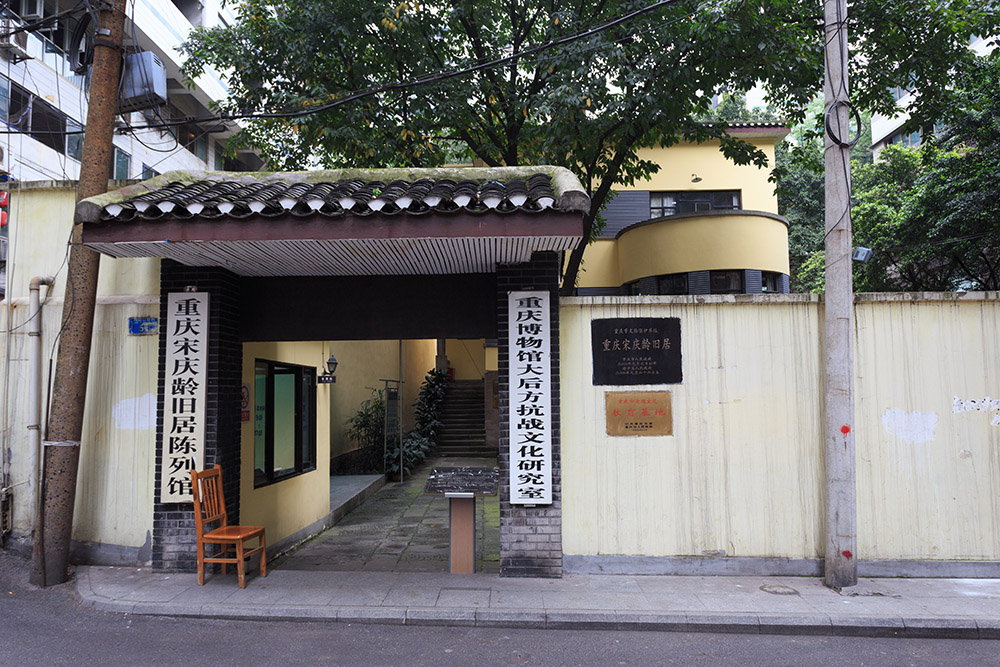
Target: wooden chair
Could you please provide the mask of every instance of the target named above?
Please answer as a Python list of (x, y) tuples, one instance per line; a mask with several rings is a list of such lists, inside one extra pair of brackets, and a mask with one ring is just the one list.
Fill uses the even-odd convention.
[[(237, 564), (239, 588), (246, 588), (246, 562), (255, 554), (260, 553), (260, 576), (266, 577), (265, 529), (261, 526), (228, 525), (222, 485), (221, 468), (217, 463), (212, 469), (201, 472), (191, 469), (192, 487), (196, 527), (198, 584), (204, 585), (205, 563), (221, 563), (223, 574), (227, 573), (228, 564)], [(222, 549), (217, 556), (205, 557), (205, 547), (209, 544), (218, 544)], [(244, 550), (244, 542), (258, 538), (258, 546), (248, 550)], [(206, 530), (206, 525), (219, 522), (218, 527)], [(233, 549), (235, 554), (229, 555)]]

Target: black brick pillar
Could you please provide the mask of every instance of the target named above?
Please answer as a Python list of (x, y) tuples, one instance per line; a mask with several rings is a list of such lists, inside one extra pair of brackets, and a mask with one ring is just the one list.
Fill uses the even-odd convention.
[(152, 552), (152, 567), (158, 570), (192, 571), (196, 569), (196, 556), (194, 518), (191, 503), (159, 503), (163, 459), (162, 454), (164, 417), (167, 293), (183, 292), (188, 285), (210, 294), (209, 341), (206, 398), (206, 435), (204, 465), (209, 468), (219, 463), (222, 467), (227, 512), (231, 523), (239, 522), (239, 506), (241, 427), (239, 419), (242, 366), (242, 349), (238, 330), (240, 298), (240, 281), (238, 276), (224, 269), (211, 267), (189, 267), (164, 259), (161, 264), (160, 318), (157, 415)]
[[(499, 453), (498, 462), (500, 473), (500, 576), (523, 577), (562, 577), (561, 458), (559, 341), (559, 302), (558, 287), (560, 267), (558, 254), (552, 252), (534, 253), (530, 262), (525, 264), (500, 266), (497, 272), (497, 307), (499, 374)], [(552, 504), (529, 507), (510, 504), (509, 477), (509, 398), (510, 376), (508, 329), (508, 292), (520, 290), (548, 290), (550, 294), (551, 347), (552, 471)]]

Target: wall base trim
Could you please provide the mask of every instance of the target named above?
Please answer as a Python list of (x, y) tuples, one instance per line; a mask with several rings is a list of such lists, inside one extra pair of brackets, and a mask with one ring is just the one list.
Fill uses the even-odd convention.
[[(662, 575), (803, 576), (816, 577), (823, 576), (823, 559), (767, 557), (702, 557), (604, 556), (570, 555), (563, 556), (563, 570), (569, 574)], [(861, 560), (858, 564), (858, 576), (863, 577), (944, 578), (1000, 578), (1000, 561), (938, 560)]]

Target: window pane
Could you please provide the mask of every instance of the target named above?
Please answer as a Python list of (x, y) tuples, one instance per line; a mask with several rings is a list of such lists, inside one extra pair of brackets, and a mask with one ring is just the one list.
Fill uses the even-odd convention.
[(130, 178), (130, 164), (131, 158), (129, 154), (116, 147), (115, 152), (114, 179), (119, 180), (124, 180)]
[(296, 376), (293, 370), (276, 366), (274, 378), (274, 404), (273, 408), (274, 430), (273, 442), (274, 446), (273, 467), (275, 476), (294, 471), (295, 467), (296, 435), (296, 398), (295, 394)]
[(255, 368), (254, 395), (254, 477), (256, 485), (267, 481), (266, 465), (266, 434), (268, 426), (267, 421), (267, 389), (268, 367), (266, 363), (256, 363)]
[(302, 452), (302, 470), (314, 469), (316, 465), (315, 409), (316, 402), (315, 391), (315, 371), (310, 369), (302, 369), (302, 402), (300, 412), (302, 416), (301, 440), (300, 444)]
[(710, 290), (712, 294), (743, 293), (742, 271), (737, 270), (710, 271)]
[(31, 135), (41, 143), (61, 153), (65, 152), (65, 141), (66, 117), (52, 106), (36, 97), (32, 100), (31, 113)]
[(7, 123), (14, 129), (22, 131), (26, 131), (30, 128), (29, 109), (30, 97), (26, 91), (15, 85), (11, 85), (9, 96)]
[(82, 132), (84, 126), (71, 119), (67, 119), (66, 150), (66, 155), (80, 161), (82, 157), (83, 138), (84, 136)]

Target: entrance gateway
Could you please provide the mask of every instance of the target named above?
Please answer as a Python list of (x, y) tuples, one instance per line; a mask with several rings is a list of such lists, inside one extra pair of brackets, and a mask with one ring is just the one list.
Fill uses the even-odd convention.
[[(500, 563), (502, 576), (558, 576), (562, 575), (558, 286), (561, 255), (582, 239), (582, 217), (591, 204), (580, 182), (566, 169), (551, 167), (353, 170), (281, 173), (172, 172), (80, 203), (76, 209), (85, 245), (111, 257), (161, 257), (157, 442), (152, 563), (157, 570), (195, 570), (194, 518), (177, 480), (194, 455), (200, 466), (222, 465), (231, 521), (240, 522), (241, 480), (241, 459), (255, 444), (244, 440), (240, 419), (244, 342), (396, 339), (481, 338), (498, 340), (500, 509)], [(207, 332), (190, 332), (196, 304), (204, 304)], [(197, 387), (197, 393), (176, 395), (181, 386)]]

